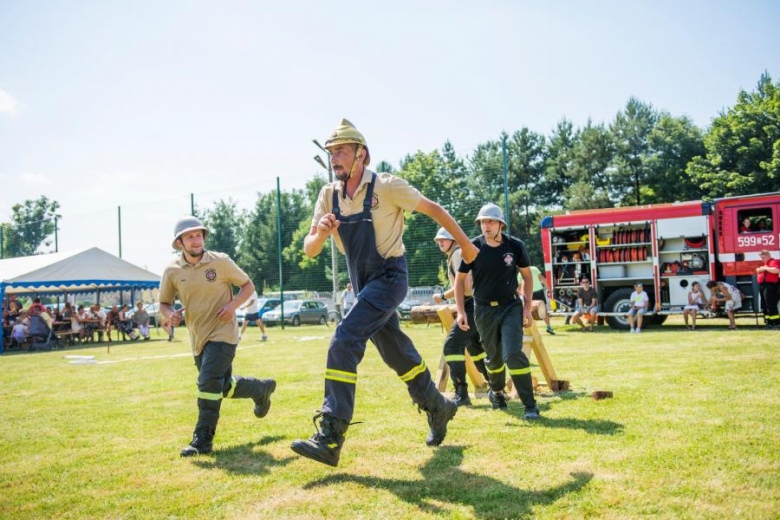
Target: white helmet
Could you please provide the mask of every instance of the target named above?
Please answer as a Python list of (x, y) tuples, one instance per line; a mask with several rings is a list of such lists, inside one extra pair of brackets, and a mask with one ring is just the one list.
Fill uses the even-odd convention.
[(499, 221), (506, 227), (506, 222), (504, 218), (503, 210), (498, 206), (492, 203), (488, 203), (482, 207), (479, 211), (478, 215), (475, 220), (478, 222), (486, 219)]
[(449, 233), (444, 227), (440, 227), (434, 239), (435, 242), (439, 240), (450, 240), (455, 241), (455, 240), (451, 233)]

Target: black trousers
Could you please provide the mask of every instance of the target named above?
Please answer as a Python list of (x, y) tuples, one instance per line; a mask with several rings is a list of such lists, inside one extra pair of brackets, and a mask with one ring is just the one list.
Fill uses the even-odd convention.
[(490, 386), (493, 391), (502, 391), (505, 387), (505, 372), (508, 371), (516, 389), (523, 403), (527, 407), (535, 406), (529, 359), (523, 352), (523, 307), (522, 300), (516, 300), (508, 304), (494, 307), (477, 304), (475, 310), (475, 321), (481, 337), (483, 347), (487, 354), (487, 363)]
[(232, 364), (236, 350), (236, 345), (223, 342), (208, 341), (202, 351), (194, 360), (199, 372), (197, 384), (198, 388), (197, 399), (199, 414), (195, 431), (211, 431), (212, 436), (217, 426), (221, 404), (223, 398), (252, 398), (259, 397), (262, 392), (262, 385), (258, 379), (251, 377), (244, 377), (232, 374)]
[(760, 285), (762, 300), (762, 309), (766, 324), (775, 326), (780, 325), (780, 315), (778, 315), (778, 301), (780, 298), (780, 283), (767, 283), (765, 282)]
[(465, 307), (469, 330), (464, 331), (454, 322), (445, 341), (443, 350), (446, 361), (450, 369), (450, 375), (455, 387), (467, 384), (465, 361), (465, 351), (468, 350), (473, 362), (486, 379), (490, 378), (485, 365), (486, 354), (483, 348), (474, 317), (474, 298), (466, 298)]

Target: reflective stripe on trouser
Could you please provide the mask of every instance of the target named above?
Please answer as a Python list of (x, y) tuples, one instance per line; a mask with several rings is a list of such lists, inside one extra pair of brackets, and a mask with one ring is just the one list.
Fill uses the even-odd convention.
[(778, 301), (780, 298), (780, 283), (765, 283), (760, 284), (762, 306), (765, 322), (766, 324), (775, 326), (780, 325), (780, 311), (778, 311)]
[(488, 355), (487, 362), (490, 386), (494, 391), (504, 390), (505, 386), (505, 369), (509, 372), (515, 387), (524, 405), (528, 407), (535, 405), (530, 370), (529, 360), (523, 352), (523, 308), (522, 301), (518, 300), (507, 305), (495, 307), (477, 305), (475, 311), (475, 321), (481, 337), (483, 347)]
[(222, 398), (253, 398), (259, 396), (262, 390), (260, 381), (252, 377), (244, 377), (232, 374), (232, 362), (235, 356), (236, 346), (228, 343), (211, 341), (206, 343), (200, 355), (195, 357), (195, 363), (199, 371), (197, 392), (199, 413), (198, 422), (196, 428), (207, 427), (215, 428), (218, 421)]
[(358, 365), (364, 356), (367, 339), (372, 340), (386, 364), (395, 370), (398, 375), (407, 385), (409, 393), (415, 403), (420, 404), (424, 403), (429, 393), (435, 390), (430, 373), (421, 357), (408, 337), (401, 331), (399, 321), (394, 309), (383, 311), (370, 304), (359, 295), (355, 303), (348, 314), (338, 325), (329, 347), (325, 380), (325, 398), (322, 408), (323, 412), (348, 421), (353, 418)]
[(488, 376), (484, 361), (486, 356), (481, 343), (479, 333), (474, 318), (474, 300), (470, 298), (465, 301), (465, 307), (469, 330), (464, 331), (454, 322), (444, 343), (443, 351), (450, 370), (451, 379), (454, 385), (467, 384), (465, 361), (465, 353), (467, 349), (477, 368), (487, 380)]

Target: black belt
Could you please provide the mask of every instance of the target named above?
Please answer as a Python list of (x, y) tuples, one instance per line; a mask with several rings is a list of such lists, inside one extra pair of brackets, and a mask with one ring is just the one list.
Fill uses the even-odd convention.
[(506, 305), (518, 300), (520, 298), (515, 294), (506, 298), (495, 300), (485, 300), (475, 297), (474, 298), (475, 302), (480, 305), (494, 307)]

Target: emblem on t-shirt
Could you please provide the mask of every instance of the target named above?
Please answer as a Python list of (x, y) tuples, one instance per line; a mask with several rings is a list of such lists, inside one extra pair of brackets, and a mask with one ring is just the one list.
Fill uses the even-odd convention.
[(509, 253), (505, 253), (503, 257), (505, 263), (507, 267), (511, 266), (514, 260), (513, 254)]
[(378, 197), (376, 194), (372, 194), (371, 207), (373, 209), (377, 208), (379, 203)]
[(215, 281), (217, 277), (217, 274), (215, 270), (210, 268), (205, 271), (205, 275), (207, 280), (211, 282)]

